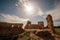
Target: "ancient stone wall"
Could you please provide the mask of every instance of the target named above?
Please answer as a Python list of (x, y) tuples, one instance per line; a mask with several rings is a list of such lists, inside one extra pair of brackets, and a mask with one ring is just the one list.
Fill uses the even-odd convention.
[(31, 27), (31, 22), (29, 21), (28, 21), (25, 27), (25, 29), (30, 29), (31, 28), (30, 25)]
[(38, 22), (38, 24), (32, 24), (30, 23), (32, 22), (28, 21), (25, 27), (25, 29), (43, 29), (44, 27), (44, 23), (41, 21)]
[(24, 32), (25, 30), (22, 29), (23, 24), (19, 23), (20, 24), (15, 23), (17, 24), (7, 23), (1, 23), (0, 26), (0, 37), (3, 36), (12, 36), (20, 34)]
[(38, 22), (38, 25), (39, 29), (43, 29), (44, 27), (44, 23), (45, 22), (42, 21)]

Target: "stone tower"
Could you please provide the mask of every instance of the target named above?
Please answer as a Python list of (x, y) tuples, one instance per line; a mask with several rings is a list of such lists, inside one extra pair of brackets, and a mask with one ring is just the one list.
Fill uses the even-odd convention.
[(50, 31), (53, 33), (55, 33), (54, 24), (53, 23), (52, 16), (49, 14), (46, 19), (47, 21), (47, 25), (48, 23), (47, 27), (52, 30)]
[(44, 28), (44, 24), (43, 21), (39, 21), (38, 24), (39, 30), (40, 28), (43, 29)]

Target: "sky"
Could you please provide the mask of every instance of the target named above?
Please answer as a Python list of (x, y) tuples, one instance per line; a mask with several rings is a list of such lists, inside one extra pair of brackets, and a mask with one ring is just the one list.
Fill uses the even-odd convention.
[(0, 0), (0, 22), (4, 22), (15, 23), (21, 23), (26, 24), (28, 20), (35, 24), (37, 24), (38, 21), (43, 21), (45, 25), (47, 25), (46, 18), (48, 14), (51, 14), (53, 18), (54, 24), (54, 26), (60, 26), (60, 0)]

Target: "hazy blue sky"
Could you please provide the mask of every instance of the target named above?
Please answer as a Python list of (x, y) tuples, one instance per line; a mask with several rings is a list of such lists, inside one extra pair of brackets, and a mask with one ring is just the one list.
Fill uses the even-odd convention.
[[(39, 21), (44, 21), (45, 25), (46, 23), (46, 19), (45, 19), (48, 14), (51, 14), (53, 18), (54, 22), (54, 25), (57, 25), (55, 26), (60, 25), (60, 16), (59, 18), (60, 14), (60, 0), (0, 0), (0, 22), (13, 22), (22, 23), (26, 23), (28, 19), (29, 20), (33, 22), (31, 23), (37, 23)], [(31, 12), (27, 12), (27, 14), (24, 10), (24, 6), (22, 6), (26, 4), (24, 3), (29, 4), (27, 3), (32, 4), (30, 5), (34, 8), (33, 9)], [(27, 10), (26, 9), (26, 11), (27, 11)], [(32, 14), (31, 15), (31, 13), (32, 13)]]

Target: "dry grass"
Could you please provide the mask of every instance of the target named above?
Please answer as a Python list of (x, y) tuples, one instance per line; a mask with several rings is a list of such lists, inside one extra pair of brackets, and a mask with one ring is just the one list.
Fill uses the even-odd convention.
[(60, 28), (55, 28), (56, 34), (59, 35), (60, 35)]

